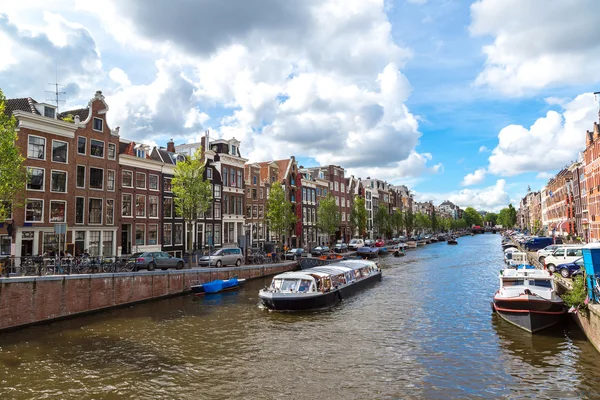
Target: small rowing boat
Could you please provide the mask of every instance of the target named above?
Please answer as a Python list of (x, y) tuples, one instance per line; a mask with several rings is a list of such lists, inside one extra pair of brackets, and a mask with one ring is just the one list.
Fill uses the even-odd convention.
[(238, 289), (240, 287), (245, 283), (246, 279), (238, 279), (234, 277), (227, 280), (214, 280), (210, 282), (205, 283), (191, 286), (192, 292), (196, 295), (214, 294), (226, 291)]

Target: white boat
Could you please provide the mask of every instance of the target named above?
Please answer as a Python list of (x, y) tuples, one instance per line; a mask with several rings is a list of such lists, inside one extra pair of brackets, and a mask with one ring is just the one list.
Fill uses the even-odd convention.
[(562, 319), (565, 313), (565, 307), (563, 301), (557, 294), (552, 274), (545, 270), (534, 269), (530, 266), (526, 267), (521, 266), (514, 269), (506, 269), (502, 270), (499, 278), (500, 282), (500, 288), (494, 296), (492, 305), (497, 314), (510, 323), (532, 333), (547, 328), (556, 324)]
[(406, 244), (408, 248), (416, 248), (417, 246), (417, 242), (415, 241), (407, 241)]

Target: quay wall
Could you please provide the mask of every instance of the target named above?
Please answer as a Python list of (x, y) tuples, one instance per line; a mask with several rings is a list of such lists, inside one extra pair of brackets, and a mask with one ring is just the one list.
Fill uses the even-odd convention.
[(58, 319), (66, 318), (93, 312), (140, 302), (188, 293), (192, 285), (211, 281), (217, 279), (228, 279), (232, 277), (251, 279), (259, 278), (295, 269), (297, 262), (259, 266), (246, 266), (242, 267), (157, 271), (145, 271), (125, 273), (92, 274), (28, 277), (0, 278), (0, 330), (13, 329)]

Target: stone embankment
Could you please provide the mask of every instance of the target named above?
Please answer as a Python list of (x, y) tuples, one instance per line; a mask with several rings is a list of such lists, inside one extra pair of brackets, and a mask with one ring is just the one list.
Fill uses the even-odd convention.
[(298, 262), (283, 262), (285, 263), (227, 268), (204, 268), (162, 271), (145, 271), (125, 273), (93, 274), (0, 278), (0, 330), (12, 329), (53, 320), (71, 317), (88, 313), (160, 298), (188, 293), (192, 285), (211, 281), (217, 279), (227, 279), (234, 277), (249, 279), (259, 278), (295, 269)]

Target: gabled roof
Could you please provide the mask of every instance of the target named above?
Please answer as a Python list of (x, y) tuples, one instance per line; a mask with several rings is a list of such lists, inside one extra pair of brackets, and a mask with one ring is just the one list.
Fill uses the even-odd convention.
[(61, 119), (71, 114), (73, 117), (78, 116), (82, 122), (86, 120), (88, 118), (89, 114), (89, 108), (82, 108), (78, 109), (75, 109), (62, 112), (58, 114), (58, 118)]
[(30, 112), (37, 115), (41, 115), (37, 110), (34, 105), (38, 102), (30, 97), (24, 98), (7, 99), (5, 103), (5, 115), (12, 115), (13, 112), (18, 110), (21, 111)]

